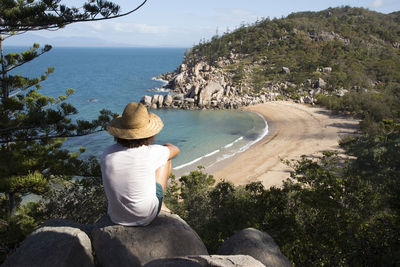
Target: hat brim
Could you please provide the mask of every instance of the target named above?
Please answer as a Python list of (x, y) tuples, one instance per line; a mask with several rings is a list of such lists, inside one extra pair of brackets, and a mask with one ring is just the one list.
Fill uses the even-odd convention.
[(146, 126), (139, 128), (131, 129), (127, 129), (123, 127), (122, 122), (122, 115), (115, 118), (107, 125), (106, 129), (112, 136), (123, 139), (141, 139), (151, 137), (159, 133), (162, 129), (164, 125), (160, 117), (153, 113), (149, 112), (149, 122)]

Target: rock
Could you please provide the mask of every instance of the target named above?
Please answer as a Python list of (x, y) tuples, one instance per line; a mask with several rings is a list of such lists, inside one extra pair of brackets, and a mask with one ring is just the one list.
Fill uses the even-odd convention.
[(213, 255), (207, 256), (201, 255), (199, 256), (193, 256), (183, 257), (168, 259), (160, 259), (152, 261), (145, 265), (145, 267), (163, 267), (167, 266), (180, 267), (226, 267), (232, 266), (253, 267), (263, 267), (263, 264), (252, 257), (247, 255), (231, 255), (227, 256), (221, 255)]
[(325, 81), (321, 78), (319, 78), (316, 85), (317, 85), (317, 88), (322, 88), (322, 89), (326, 88), (327, 85)]
[(182, 63), (179, 68), (179, 72), (183, 72), (187, 70), (187, 65), (183, 63)]
[(337, 93), (336, 92), (336, 96), (341, 97), (343, 97), (347, 92), (348, 94), (348, 90), (344, 89), (339, 89)]
[(282, 68), (281, 72), (285, 74), (286, 74), (290, 73), (290, 69), (287, 67), (282, 67)]
[(29, 235), (15, 253), (8, 257), (2, 266), (7, 267), (27, 266), (34, 267), (51, 267), (55, 266), (60, 267), (81, 266), (85, 267), (94, 266), (94, 260), (92, 254), (92, 248), (90, 240), (88, 236), (84, 231), (89, 231), (89, 227), (65, 220), (57, 219), (48, 221)]
[(164, 99), (163, 105), (167, 107), (169, 107), (172, 103), (173, 99), (171, 95), (170, 96), (169, 94), (165, 96)]
[(202, 70), (204, 65), (204, 64), (205, 63), (201, 62), (197, 64), (196, 64), (194, 68), (193, 72), (196, 77), (199, 77), (200, 75), (200, 70)]
[(147, 107), (151, 106), (152, 98), (150, 96), (146, 95), (144, 95), (141, 100), (140, 102), (146, 106)]
[(328, 73), (332, 72), (332, 68), (330, 67), (326, 67), (322, 68), (322, 70), (323, 73)]
[(183, 86), (184, 84), (184, 72), (183, 72), (181, 73), (180, 73), (176, 76), (175, 77), (173, 80), (173, 87), (175, 87), (179, 88)]
[(194, 99), (192, 98), (186, 98), (185, 97), (184, 102), (190, 103), (194, 103)]
[(226, 96), (230, 96), (231, 92), (231, 86), (227, 86), (225, 89), (224, 95)]
[(158, 108), (162, 108), (163, 104), (164, 96), (163, 95), (159, 95), (158, 97), (157, 104)]
[(198, 84), (194, 85), (193, 85), (190, 90), (187, 94), (187, 97), (192, 98), (193, 98), (198, 95), (200, 89)]
[(159, 97), (158, 93), (157, 95), (156, 93), (155, 96), (154, 94), (151, 101), (151, 105), (156, 104), (157, 105)]
[(181, 100), (175, 100), (173, 101), (171, 106), (174, 108), (179, 108), (182, 104), (183, 101)]
[(212, 93), (211, 99), (217, 99), (215, 100), (220, 101), (222, 99), (223, 95), (223, 90), (219, 90), (221, 91), (218, 91), (213, 94)]
[(119, 225), (114, 225), (110, 220), (108, 225), (103, 221), (96, 225), (92, 233), (92, 243), (99, 265), (104, 267), (113, 266), (141, 266), (155, 259), (194, 255), (208, 255), (206, 248), (196, 233), (191, 229), (189, 225), (178, 216), (171, 214), (162, 213), (149, 225), (144, 227), (127, 227)]
[(281, 252), (279, 248), (272, 238), (266, 233), (253, 228), (248, 228), (238, 232), (222, 244), (217, 253), (221, 255), (249, 255), (253, 257), (262, 263), (266, 266), (293, 266), (288, 260)]
[(303, 99), (303, 103), (308, 104), (312, 104), (313, 102), (313, 98), (309, 96), (305, 96)]
[(183, 100), (184, 98), (184, 94), (177, 94), (173, 96), (173, 99), (176, 100)]
[(211, 98), (214, 93), (219, 93), (217, 92), (221, 91), (223, 95), (223, 88), (218, 82), (214, 81), (210, 81), (204, 88), (203, 87), (199, 94), (199, 103), (208, 103), (211, 99)]

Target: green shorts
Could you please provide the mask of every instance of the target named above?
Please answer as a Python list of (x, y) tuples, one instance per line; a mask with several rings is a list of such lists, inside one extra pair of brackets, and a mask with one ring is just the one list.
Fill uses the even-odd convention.
[(156, 182), (156, 195), (159, 201), (159, 205), (157, 213), (157, 215), (159, 214), (161, 209), (163, 198), (163, 189), (160, 183)]

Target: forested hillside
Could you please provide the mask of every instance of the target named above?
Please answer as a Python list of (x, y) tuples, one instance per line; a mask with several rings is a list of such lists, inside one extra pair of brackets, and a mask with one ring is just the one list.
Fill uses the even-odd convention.
[[(217, 62), (219, 57), (229, 58), (231, 53), (239, 54), (241, 60), (234, 64), (229, 64), (223, 67), (234, 73), (236, 83), (248, 82), (252, 89), (256, 91), (266, 87), (268, 82), (288, 80), (297, 85), (300, 90), (309, 79), (324, 77), (328, 84), (328, 88), (334, 90), (342, 87), (349, 89), (354, 87), (370, 89), (376, 87), (381, 88), (383, 84), (400, 81), (400, 71), (398, 67), (400, 62), (400, 13), (395, 13), (387, 15), (359, 8), (346, 7), (325, 10), (320, 12), (305, 12), (292, 14), (282, 19), (266, 19), (258, 21), (252, 25), (243, 25), (230, 33), (226, 33), (221, 36), (214, 36), (210, 42), (202, 42), (187, 53), (187, 58), (206, 59), (212, 64)], [(325, 67), (331, 67), (332, 71), (327, 75), (318, 70)], [(290, 68), (290, 73), (282, 73), (282, 67)], [(244, 72), (245, 68), (250, 71), (249, 76)]]
[[(263, 19), (251, 25), (242, 25), (234, 31), (226, 33), (221, 36), (215, 36), (209, 41), (202, 41), (186, 53), (186, 60), (195, 62), (205, 60), (210, 64), (223, 69), (229, 73), (233, 84), (246, 92), (255, 93), (270, 91), (277, 91), (285, 97), (297, 100), (308, 95), (331, 109), (360, 113), (362, 117), (369, 116), (374, 120), (399, 117), (399, 109), (395, 97), (400, 80), (400, 13), (384, 14), (360, 8), (342, 7), (344, 8), (332, 8), (319, 12), (307, 12), (295, 13), (281, 19)], [(277, 87), (272, 85), (284, 83), (287, 85)], [(363, 108), (373, 109), (373, 112), (366, 112)]]

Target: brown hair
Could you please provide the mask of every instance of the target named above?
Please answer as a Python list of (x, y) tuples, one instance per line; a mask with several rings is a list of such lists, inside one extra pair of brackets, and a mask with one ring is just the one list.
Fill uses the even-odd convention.
[(115, 137), (115, 141), (121, 145), (125, 147), (132, 148), (141, 147), (139, 146), (145, 145), (147, 146), (153, 143), (155, 136), (151, 136), (151, 137), (140, 139), (124, 139)]

